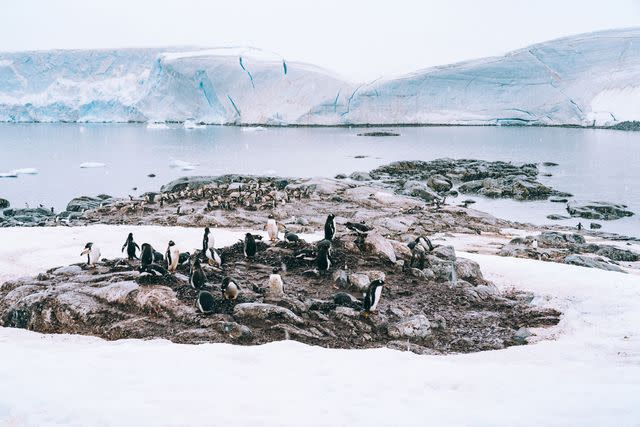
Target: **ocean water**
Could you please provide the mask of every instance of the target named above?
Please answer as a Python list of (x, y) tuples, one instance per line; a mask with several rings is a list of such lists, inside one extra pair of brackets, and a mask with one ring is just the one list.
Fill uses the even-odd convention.
[[(388, 128), (401, 133), (399, 137), (359, 137), (359, 128), (245, 128), (218, 126), (189, 129), (177, 125), (162, 129), (150, 129), (144, 124), (0, 124), (0, 173), (27, 168), (37, 168), (38, 174), (22, 174), (15, 178), (0, 178), (0, 197), (8, 199), (15, 207), (43, 205), (61, 210), (71, 198), (80, 195), (109, 194), (115, 196), (137, 195), (147, 191), (158, 190), (162, 184), (184, 175), (214, 175), (233, 173), (303, 177), (320, 176), (332, 177), (339, 173), (368, 170), (396, 160), (430, 160), (442, 157), (529, 162), (555, 161), (559, 167), (541, 167), (551, 177), (540, 177), (540, 181), (559, 190), (573, 193), (575, 199), (607, 201), (626, 204), (637, 215), (616, 221), (599, 221), (605, 230), (640, 237), (640, 133), (595, 129), (525, 127), (422, 127)], [(501, 217), (525, 222), (576, 225), (579, 220), (553, 221), (546, 219), (547, 214), (566, 214), (565, 205), (551, 202), (522, 202), (477, 198), (475, 207)], [(80, 168), (82, 163), (102, 163), (104, 167)]]

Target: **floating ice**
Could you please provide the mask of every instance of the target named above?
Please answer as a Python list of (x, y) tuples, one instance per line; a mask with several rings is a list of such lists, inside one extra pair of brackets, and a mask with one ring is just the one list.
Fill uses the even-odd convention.
[(85, 162), (80, 164), (80, 168), (101, 168), (107, 166), (103, 163), (97, 162)]
[(0, 173), (0, 178), (17, 178), (18, 175), (14, 172), (3, 172), (5, 173)]
[(243, 132), (249, 132), (247, 133), (262, 131), (266, 130), (266, 128), (262, 126), (247, 126), (241, 128)]
[(184, 171), (194, 170), (198, 165), (197, 163), (192, 163), (181, 160), (174, 159), (170, 161), (169, 166), (173, 168), (178, 168)]
[(167, 124), (159, 122), (152, 122), (154, 123), (150, 123), (147, 125), (147, 129), (152, 130), (162, 130), (169, 129), (169, 127)]
[(12, 171), (13, 174), (18, 175), (34, 175), (39, 173), (38, 169), (34, 168), (19, 168), (21, 169), (16, 169)]
[(201, 129), (205, 128), (205, 125), (200, 124), (192, 120), (186, 120), (183, 125), (185, 129)]

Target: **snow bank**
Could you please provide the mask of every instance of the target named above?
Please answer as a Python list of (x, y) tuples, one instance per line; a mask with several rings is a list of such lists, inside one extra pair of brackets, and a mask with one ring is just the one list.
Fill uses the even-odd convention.
[[(25, 426), (87, 425), (215, 425), (242, 426), (253, 424), (286, 426), (365, 425), (484, 425), (527, 426), (636, 425), (640, 415), (637, 397), (640, 391), (640, 286), (636, 276), (546, 262), (465, 253), (460, 255), (479, 261), (485, 276), (503, 288), (514, 286), (537, 293), (537, 303), (562, 308), (564, 315), (557, 328), (536, 331), (539, 335), (554, 339), (504, 350), (452, 356), (423, 356), (385, 349), (369, 350), (331, 350), (283, 341), (253, 348), (219, 344), (188, 346), (157, 340), (108, 342), (89, 337), (41, 335), (22, 330), (0, 329), (0, 379), (0, 423)], [(123, 227), (116, 233), (108, 226), (79, 228), (39, 229), (26, 239), (6, 240), (28, 230), (0, 230), (3, 241), (14, 241), (22, 248), (30, 274), (46, 267), (47, 257), (29, 256), (29, 250), (40, 250), (43, 242), (58, 243), (58, 238), (69, 239), (49, 255), (77, 248), (70, 236), (75, 235), (80, 245), (88, 236), (112, 239), (116, 246), (131, 228), (138, 240), (164, 241), (179, 229), (152, 227)], [(181, 244), (196, 244), (201, 230), (180, 229)], [(4, 261), (11, 252), (4, 244), (0, 258)], [(234, 238), (233, 234), (219, 233), (217, 241)]]
[(250, 48), (182, 49), (136, 49), (0, 53), (0, 121), (74, 121), (78, 122), (129, 121), (165, 122), (189, 120), (214, 124), (318, 124), (327, 125), (350, 124), (543, 124), (608, 125), (627, 120), (640, 120), (638, 82), (640, 78), (640, 27), (579, 35), (533, 45), (501, 56), (421, 70), (405, 76), (360, 84), (351, 83), (326, 70), (307, 64), (292, 62), (272, 53)]

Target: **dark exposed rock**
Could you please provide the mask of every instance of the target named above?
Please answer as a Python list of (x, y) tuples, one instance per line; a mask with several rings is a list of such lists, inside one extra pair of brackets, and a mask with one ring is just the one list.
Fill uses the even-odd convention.
[(597, 223), (592, 223), (594, 222), (590, 223), (590, 229), (601, 229), (602, 227), (602, 225)]
[(591, 257), (582, 255), (573, 254), (566, 257), (563, 261), (568, 264), (592, 268), (596, 268), (610, 271), (623, 272), (625, 271), (617, 266), (609, 263), (604, 260), (600, 258)]
[(10, 202), (8, 200), (1, 198), (0, 199), (0, 209), (10, 208)]
[(106, 195), (101, 195), (97, 197), (83, 196), (72, 199), (68, 204), (66, 208), (67, 212), (83, 212), (92, 209), (94, 209), (108, 203), (112, 200), (110, 196)]
[(551, 215), (547, 215), (546, 218), (552, 220), (563, 220), (570, 219), (570, 217), (564, 215), (554, 214), (549, 214)]
[(391, 136), (400, 136), (400, 134), (395, 132), (385, 131), (371, 131), (373, 132), (368, 132), (358, 133), (357, 136), (382, 137)]
[(567, 210), (572, 217), (579, 217), (588, 219), (611, 220), (619, 219), (628, 216), (632, 216), (634, 213), (627, 209), (626, 205), (612, 203), (599, 201), (591, 202), (580, 202), (575, 201), (567, 203)]

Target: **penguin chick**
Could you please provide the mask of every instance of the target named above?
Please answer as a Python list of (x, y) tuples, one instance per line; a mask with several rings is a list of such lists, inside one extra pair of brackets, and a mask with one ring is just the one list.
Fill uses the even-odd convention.
[(154, 258), (154, 251), (152, 246), (151, 245), (147, 243), (143, 243), (141, 247), (141, 252), (140, 256), (141, 262), (141, 268), (143, 268), (151, 264), (155, 261)]
[(82, 256), (87, 255), (87, 265), (93, 267), (99, 261), (101, 253), (99, 248), (91, 242), (87, 242), (83, 250), (80, 255)]
[(224, 299), (228, 299), (235, 300), (240, 292), (240, 287), (235, 281), (228, 277), (224, 277), (222, 281), (221, 288)]
[(284, 236), (284, 240), (291, 243), (296, 243), (300, 241), (300, 240), (299, 236), (291, 232), (287, 229), (285, 229)]

